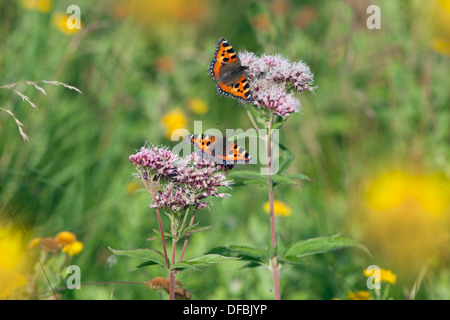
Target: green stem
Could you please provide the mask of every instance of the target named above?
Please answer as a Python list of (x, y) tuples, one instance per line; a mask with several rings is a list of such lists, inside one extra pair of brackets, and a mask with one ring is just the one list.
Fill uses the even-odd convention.
[(260, 132), (258, 125), (257, 125), (255, 120), (247, 106), (247, 104), (244, 104), (244, 107), (248, 115), (250, 120), (252, 123), (252, 124), (258, 133)]

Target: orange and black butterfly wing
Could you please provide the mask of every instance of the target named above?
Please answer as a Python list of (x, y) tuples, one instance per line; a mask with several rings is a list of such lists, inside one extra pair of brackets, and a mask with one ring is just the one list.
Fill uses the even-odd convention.
[(247, 67), (242, 66), (237, 54), (225, 38), (220, 38), (216, 44), (216, 50), (209, 69), (212, 79), (218, 81), (216, 88), (219, 94), (226, 96), (228, 96), (243, 102), (251, 102), (251, 95), (249, 83), (244, 71)]
[(186, 137), (188, 141), (189, 142), (194, 145), (194, 147), (203, 153), (204, 153), (210, 156), (214, 156), (213, 150), (215, 149), (211, 147), (215, 144), (216, 138), (213, 136), (205, 134), (193, 134)]
[(232, 47), (225, 38), (219, 38), (216, 44), (216, 49), (213, 60), (211, 62), (210, 66), (209, 71), (211, 75), (212, 79), (217, 81), (221, 79), (221, 75), (223, 75), (223, 66), (230, 64), (238, 64), (240, 67), (240, 62), (236, 53)]
[(234, 143), (229, 143), (227, 144), (226, 153), (226, 163), (229, 164), (238, 164), (243, 163), (247, 164), (251, 163), (253, 159), (252, 158), (248, 152), (242, 147)]
[(237, 81), (225, 82), (221, 82), (221, 81), (216, 84), (216, 88), (219, 94), (221, 94), (225, 96), (229, 96), (235, 99), (237, 99), (243, 102), (250, 102), (251, 98), (250, 87), (247, 78), (244, 73), (240, 77)]
[(243, 163), (247, 164), (251, 163), (253, 159), (245, 149), (232, 142), (227, 142), (227, 139), (220, 140), (213, 136), (205, 134), (195, 134), (185, 137), (189, 142), (194, 145), (196, 149), (204, 155), (212, 158), (216, 163), (223, 164), (238, 164)]

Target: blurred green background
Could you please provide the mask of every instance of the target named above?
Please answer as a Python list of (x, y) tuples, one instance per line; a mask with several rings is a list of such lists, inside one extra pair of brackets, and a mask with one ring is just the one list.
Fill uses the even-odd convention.
[[(79, 88), (83, 94), (58, 86), (41, 84), (47, 95), (24, 83), (14, 87), (39, 107), (35, 110), (12, 91), (0, 89), (0, 107), (13, 111), (31, 140), (24, 142), (11, 115), (0, 110), (0, 203), (0, 225), (19, 224), (12, 211), (19, 216), (29, 233), (28, 238), (53, 236), (64, 230), (72, 232), (84, 243), (84, 250), (70, 262), (80, 266), (82, 283), (117, 281), (147, 281), (156, 276), (168, 276), (158, 267), (128, 271), (141, 262), (125, 256), (112, 260), (108, 246), (116, 249), (161, 248), (159, 241), (146, 241), (158, 224), (147, 193), (134, 191), (133, 167), (127, 158), (146, 143), (176, 145), (166, 137), (172, 126), (181, 125), (192, 132), (194, 120), (203, 120), (203, 129), (250, 128), (251, 124), (242, 106), (232, 99), (218, 96), (207, 71), (219, 36), (226, 37), (236, 50), (282, 55), (294, 61), (303, 60), (315, 75), (315, 93), (300, 93), (303, 111), (292, 115), (280, 131), (280, 139), (296, 157), (289, 172), (306, 174), (314, 180), (300, 187), (280, 186), (275, 191), (275, 197), (293, 210), (289, 216), (277, 216), (277, 232), (286, 244), (306, 238), (338, 234), (355, 239), (366, 245), (374, 257), (354, 248), (306, 258), (304, 265), (280, 268), (282, 299), (345, 299), (348, 291), (368, 290), (363, 270), (373, 264), (393, 271), (399, 279), (389, 290), (393, 299), (407, 299), (416, 282), (415, 299), (450, 299), (450, 229), (450, 125), (450, 1), (303, 1), (285, 0), (252, 2), (192, 0), (150, 1), (0, 1), (0, 86), (26, 80), (56, 80)], [(258, 186), (234, 187), (228, 202), (215, 201), (213, 206), (197, 215), (200, 225), (215, 225), (209, 231), (192, 235), (185, 257), (199, 256), (215, 247), (234, 244), (265, 248), (270, 245), (269, 216), (263, 209), (268, 191)], [(243, 264), (229, 262), (199, 271), (182, 271), (177, 277), (196, 299), (273, 299), (272, 281), (269, 269), (243, 269)], [(137, 284), (100, 284), (62, 292), (62, 299), (159, 299), (161, 294)], [(82, 29), (70, 34), (60, 22), (69, 4), (81, 7)], [(381, 30), (371, 30), (366, 27), (368, 5), (377, 4), (381, 10)]]

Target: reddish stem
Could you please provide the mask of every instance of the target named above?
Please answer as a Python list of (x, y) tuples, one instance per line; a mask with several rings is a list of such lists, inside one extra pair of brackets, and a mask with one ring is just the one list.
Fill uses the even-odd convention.
[[(277, 245), (276, 240), (275, 215), (274, 212), (274, 196), (273, 187), (271, 182), (272, 166), (272, 141), (271, 137), (272, 123), (272, 114), (270, 120), (268, 124), (267, 142), (266, 149), (267, 147), (268, 169), (268, 182), (269, 188), (268, 193), (270, 209), (270, 222), (271, 240), (271, 244), (272, 248), (276, 248)], [(280, 300), (279, 278), (278, 273), (278, 264), (277, 257), (276, 253), (272, 259), (272, 268), (274, 289), (275, 299)]]

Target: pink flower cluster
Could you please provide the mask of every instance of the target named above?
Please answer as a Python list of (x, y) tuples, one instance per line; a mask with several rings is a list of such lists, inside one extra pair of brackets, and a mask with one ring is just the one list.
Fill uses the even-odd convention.
[(195, 205), (195, 197), (193, 193), (189, 192), (184, 188), (172, 182), (164, 186), (164, 190), (158, 190), (155, 195), (156, 202), (149, 206), (155, 208), (160, 208), (167, 212), (178, 212), (182, 210), (186, 209), (191, 205)]
[(260, 58), (251, 52), (240, 52), (239, 55), (242, 65), (248, 67), (246, 72), (248, 76), (254, 104), (260, 107), (272, 110), (274, 114), (281, 116), (286, 116), (292, 113), (299, 112), (301, 108), (300, 101), (295, 97), (291, 91), (299, 92), (306, 91), (312, 91), (315, 89), (312, 85), (313, 81), (313, 75), (307, 65), (302, 62), (293, 62), (279, 55), (273, 55), (263, 54)]
[[(208, 207), (210, 203), (201, 201), (209, 197), (213, 197), (226, 198), (228, 194), (218, 192), (218, 187), (230, 187), (230, 181), (226, 180), (225, 169), (210, 160), (203, 158), (198, 154), (194, 153), (180, 160), (179, 158), (166, 148), (162, 148), (154, 147), (150, 149), (143, 147), (138, 153), (130, 156), (130, 160), (135, 166), (139, 173), (140, 177), (146, 180), (152, 179), (158, 182), (157, 190), (155, 194), (156, 201), (150, 206), (160, 208), (168, 212), (174, 213), (192, 206), (197, 209)], [(161, 177), (155, 180), (155, 176)]]
[[(142, 147), (139, 152), (135, 154), (130, 156), (129, 159), (133, 164), (139, 172), (141, 174), (146, 178), (148, 178), (147, 175), (158, 174), (168, 176), (175, 174), (176, 172), (175, 162), (178, 160), (178, 156), (172, 153), (171, 151), (164, 147), (162, 148), (155, 147), (151, 148)], [(144, 171), (140, 172), (140, 169), (144, 169)]]

